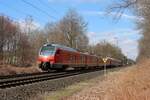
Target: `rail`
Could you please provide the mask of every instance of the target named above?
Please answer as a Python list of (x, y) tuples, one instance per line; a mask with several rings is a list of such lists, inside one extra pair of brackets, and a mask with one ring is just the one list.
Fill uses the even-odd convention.
[(71, 76), (76, 75), (87, 73), (95, 71), (96, 71), (100, 70), (98, 69), (94, 70), (86, 70), (70, 71), (61, 72), (57, 73), (59, 72), (55, 73), (39, 73), (35, 74), (23, 75), (15, 77), (8, 77), (4, 78), (1, 80), (0, 81), (0, 89), (11, 88), (9, 87), (14, 87), (27, 84), (31, 84), (36, 82), (40, 82), (42, 81), (56, 79), (60, 78), (67, 77)]

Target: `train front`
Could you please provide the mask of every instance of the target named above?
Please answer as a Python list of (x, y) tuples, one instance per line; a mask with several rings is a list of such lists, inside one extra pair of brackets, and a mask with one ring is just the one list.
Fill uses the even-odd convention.
[(40, 50), (39, 53), (38, 62), (39, 68), (43, 70), (43, 71), (47, 71), (51, 69), (51, 68), (55, 62), (55, 57), (56, 47), (49, 44), (44, 45)]

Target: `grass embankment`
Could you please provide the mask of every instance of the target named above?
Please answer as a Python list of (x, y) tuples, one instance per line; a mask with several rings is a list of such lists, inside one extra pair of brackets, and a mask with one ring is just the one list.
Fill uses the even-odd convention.
[(18, 67), (10, 65), (0, 65), (0, 76), (9, 75), (22, 74), (27, 73), (31, 73), (40, 72), (40, 71), (36, 66), (28, 67)]
[[(77, 83), (76, 83), (65, 88), (59, 90), (47, 92), (43, 94), (44, 93), (40, 94), (41, 93), (37, 94), (37, 96), (30, 99), (31, 100), (61, 100), (63, 98), (65, 100), (64, 98), (68, 98), (68, 96), (70, 96), (81, 91), (81, 90), (85, 88), (92, 87), (94, 82), (96, 82), (96, 79), (89, 79), (91, 80), (87, 80)], [(102, 77), (101, 79), (103, 79)]]
[(150, 63), (149, 60), (146, 61), (140, 64), (135, 65), (131, 67), (128, 67), (117, 72), (110, 72), (104, 80), (101, 76), (86, 82), (77, 83), (62, 90), (53, 92), (54, 93), (47, 93), (44, 95), (44, 99), (49, 100), (72, 100), (149, 100), (150, 98)]
[[(130, 67), (124, 70), (118, 71), (120, 72), (115, 72), (108, 74), (106, 80), (97, 82), (98, 83), (92, 83), (96, 85), (93, 85), (93, 87), (89, 87), (88, 89), (84, 89), (81, 91), (67, 98), (69, 100), (149, 100), (150, 98), (150, 62), (149, 62), (150, 60), (147, 60), (140, 64), (136, 65), (132, 67)], [(66, 98), (64, 99), (66, 100)]]

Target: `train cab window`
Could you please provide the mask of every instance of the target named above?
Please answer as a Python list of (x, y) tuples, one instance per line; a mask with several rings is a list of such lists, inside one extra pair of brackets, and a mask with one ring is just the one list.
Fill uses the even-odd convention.
[(50, 55), (54, 55), (55, 51), (55, 47), (53, 46), (44, 46), (41, 48), (40, 55), (42, 55), (46, 56)]

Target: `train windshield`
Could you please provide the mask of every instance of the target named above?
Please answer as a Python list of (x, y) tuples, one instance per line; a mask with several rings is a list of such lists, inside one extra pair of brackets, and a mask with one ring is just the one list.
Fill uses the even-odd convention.
[(48, 56), (49, 55), (54, 55), (55, 51), (55, 47), (53, 46), (43, 46), (41, 50), (40, 55)]

